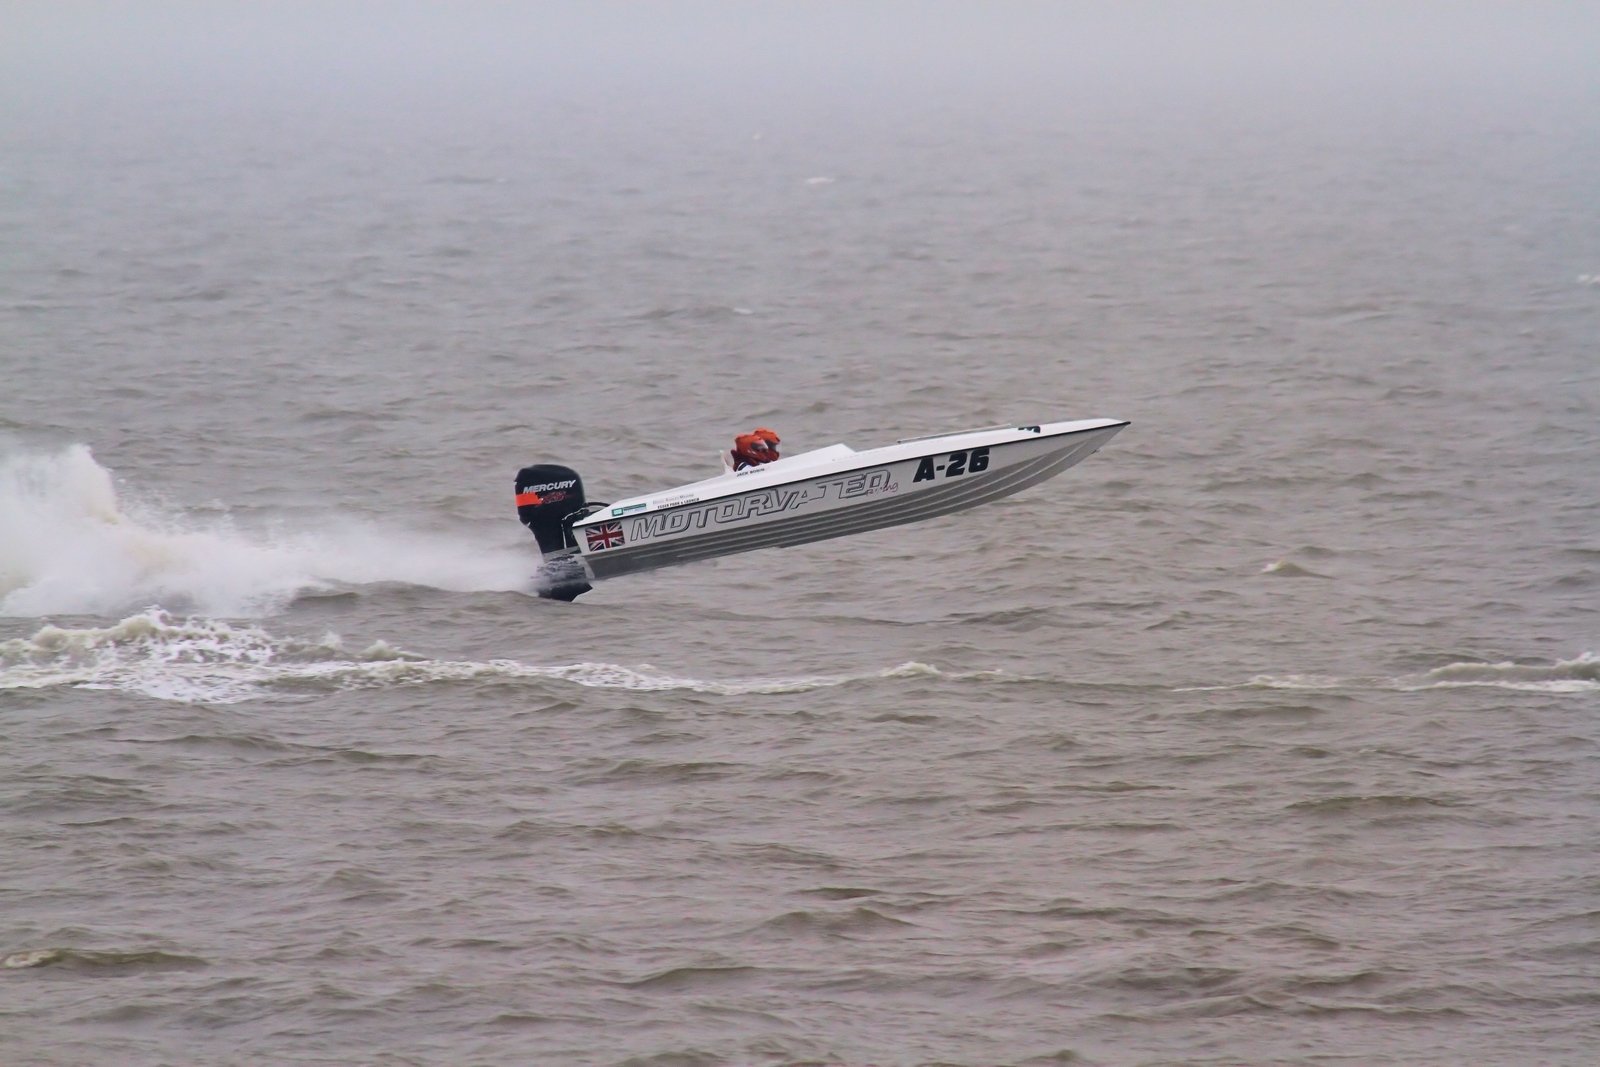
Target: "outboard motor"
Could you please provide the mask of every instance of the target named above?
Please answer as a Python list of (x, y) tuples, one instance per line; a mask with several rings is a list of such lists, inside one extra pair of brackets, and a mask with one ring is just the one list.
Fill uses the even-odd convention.
[(538, 464), (520, 469), (514, 482), (519, 520), (533, 532), (545, 561), (536, 577), (538, 595), (545, 598), (569, 601), (591, 588), (570, 529), (570, 521), (588, 510), (580, 476), (570, 468), (552, 464)]
[(519, 520), (533, 532), (543, 555), (551, 555), (576, 546), (564, 526), (565, 517), (583, 508), (586, 502), (580, 476), (570, 468), (552, 464), (538, 464), (520, 469), (515, 480), (516, 501)]

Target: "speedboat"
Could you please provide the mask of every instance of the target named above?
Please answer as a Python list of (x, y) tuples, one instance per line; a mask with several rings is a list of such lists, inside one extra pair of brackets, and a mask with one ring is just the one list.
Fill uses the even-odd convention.
[(519, 519), (533, 531), (545, 560), (534, 583), (540, 596), (567, 601), (590, 589), (593, 581), (763, 548), (797, 545), (937, 517), (1005, 497), (1046, 480), (1092, 455), (1129, 423), (1114, 419), (1094, 419), (1034, 425), (991, 427), (911, 439), (861, 452), (839, 443), (679, 487), (609, 503), (586, 501), (581, 477), (569, 467), (541, 463), (521, 469), (515, 481)]

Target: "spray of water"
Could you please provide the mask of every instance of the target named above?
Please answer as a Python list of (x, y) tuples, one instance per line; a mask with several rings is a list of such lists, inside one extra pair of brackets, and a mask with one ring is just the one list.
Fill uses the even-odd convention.
[(396, 582), (452, 590), (529, 590), (533, 560), (528, 552), (456, 539), (379, 529), (355, 522), (319, 529), (250, 536), (225, 520), (200, 521), (174, 510), (150, 517), (130, 515), (120, 504), (111, 473), (97, 463), (86, 445), (46, 453), (12, 450), (0, 454), (0, 615), (32, 617), (56, 614), (114, 615), (152, 603), (218, 616), (249, 617), (275, 613), (301, 594), (375, 582)]

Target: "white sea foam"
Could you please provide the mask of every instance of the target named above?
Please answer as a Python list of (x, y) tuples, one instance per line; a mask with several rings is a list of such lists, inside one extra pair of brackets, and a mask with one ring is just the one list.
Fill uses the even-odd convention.
[(516, 550), (346, 523), (321, 529), (253, 536), (236, 529), (226, 520), (200, 521), (171, 509), (131, 514), (122, 506), (110, 472), (96, 462), (87, 446), (77, 445), (49, 454), (11, 451), (0, 455), (0, 615), (114, 614), (152, 602), (230, 617), (271, 614), (301, 593), (386, 580), (460, 591), (528, 589), (532, 564), (530, 555)]
[(1286, 560), (1279, 560), (1263, 566), (1261, 573), (1275, 575), (1281, 577), (1303, 577), (1328, 578), (1329, 576), (1305, 568)]
[(795, 693), (876, 678), (938, 677), (940, 670), (914, 661), (867, 674), (717, 681), (671, 676), (648, 666), (631, 667), (601, 662), (540, 666), (502, 658), (482, 662), (427, 659), (380, 641), (359, 652), (347, 650), (338, 636), (330, 633), (316, 640), (276, 636), (259, 627), (200, 617), (178, 618), (152, 608), (107, 627), (72, 629), (46, 625), (30, 637), (0, 642), (0, 690), (67, 687), (127, 691), (161, 699), (193, 703), (232, 703), (266, 697), (275, 693), (380, 688), (437, 683), (554, 680), (590, 687), (653, 691), (684, 690), (720, 695)]
[(59, 950), (33, 950), (10, 954), (0, 961), (0, 966), (10, 969), (22, 969), (43, 966), (58, 960), (62, 954)]
[(1177, 691), (1260, 689), (1308, 690), (1383, 690), (1405, 692), (1440, 689), (1486, 687), (1531, 692), (1560, 693), (1583, 693), (1600, 692), (1600, 657), (1586, 651), (1575, 659), (1546, 664), (1459, 662), (1432, 669), (1421, 674), (1390, 678), (1355, 678), (1294, 674), (1276, 675), (1260, 674), (1241, 684), (1217, 686), (1185, 687)]
[(1600, 658), (1586, 651), (1576, 659), (1560, 661), (1549, 665), (1502, 663), (1455, 663), (1429, 671), (1414, 688), (1468, 687), (1481, 686), (1543, 692), (1571, 693), (1600, 691)]
[(1315, 690), (1346, 687), (1350, 684), (1344, 680), (1327, 676), (1292, 674), (1278, 676), (1264, 675), (1255, 675), (1245, 686), (1221, 688), (1257, 688)]

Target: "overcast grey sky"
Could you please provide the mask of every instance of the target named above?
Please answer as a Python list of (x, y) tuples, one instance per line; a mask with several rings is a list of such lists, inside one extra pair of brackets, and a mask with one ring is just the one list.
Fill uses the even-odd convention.
[(55, 2), (1, 4), (0, 57), (13, 85), (53, 76), (116, 80), (205, 75), (222, 79), (442, 79), (516, 78), (723, 81), (798, 87), (826, 83), (896, 86), (1001, 85), (1067, 78), (1168, 83), (1183, 90), (1224, 83), (1314, 87), (1375, 80), (1423, 86), (1504, 79), (1569, 80), (1575, 89), (1592, 90), (1600, 65), (1600, 3), (1223, 3), (791, 2), (567, 3), (190, 0), (186, 2)]

